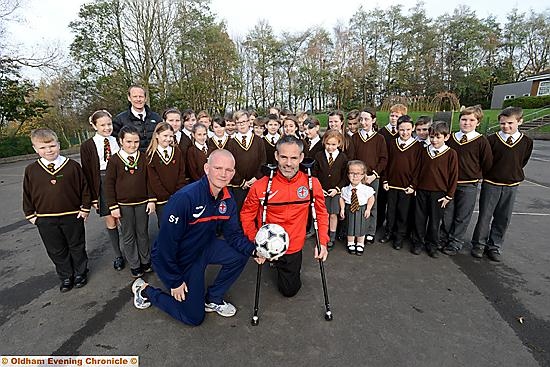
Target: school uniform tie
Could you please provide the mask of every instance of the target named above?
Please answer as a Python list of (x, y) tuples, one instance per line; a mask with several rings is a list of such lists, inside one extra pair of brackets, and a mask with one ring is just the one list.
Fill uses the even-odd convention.
[(273, 136), (271, 138), (271, 144), (274, 145), (275, 145), (275, 140)]
[(330, 168), (333, 164), (334, 162), (333, 156), (332, 158), (332, 153), (329, 153), (328, 162)]
[(131, 167), (132, 166), (135, 164), (135, 158), (132, 156), (128, 156), (128, 161)]
[(164, 149), (164, 157), (167, 161), (169, 158), (168, 150), (166, 149)]
[(242, 146), (246, 148), (247, 144), (247, 141), (246, 136), (242, 136), (242, 142), (241, 140)]
[(396, 133), (395, 127), (393, 125), (392, 127), (392, 132), (391, 130), (392, 135), (395, 135)]
[(399, 143), (400, 148), (403, 149), (405, 148), (406, 144), (405, 143), (401, 143), (400, 145)]
[(142, 120), (143, 122), (143, 114), (141, 113), (139, 113), (138, 116), (141, 122)]
[(468, 139), (466, 135), (465, 134), (461, 137), (460, 142), (462, 144), (467, 143)]
[(438, 150), (434, 150), (433, 152), (435, 157), (436, 156), (440, 153), (439, 152)]
[(51, 172), (53, 172), (51, 173), (55, 172), (55, 165), (54, 163), (50, 163), (47, 165), (47, 169)]
[(356, 188), (352, 188), (351, 201), (350, 207), (350, 211), (353, 213), (358, 211), (359, 209), (359, 202), (357, 194), (357, 190)]
[(222, 140), (220, 139), (218, 139), (218, 147), (221, 147), (222, 145)]
[(205, 145), (202, 149), (203, 152), (206, 156), (207, 154), (207, 149)]
[(104, 161), (106, 162), (110, 159), (111, 155), (111, 150), (109, 140), (108, 138), (104, 138)]
[(506, 139), (506, 143), (509, 145), (512, 145), (514, 142), (512, 136), (509, 136), (507, 140)]

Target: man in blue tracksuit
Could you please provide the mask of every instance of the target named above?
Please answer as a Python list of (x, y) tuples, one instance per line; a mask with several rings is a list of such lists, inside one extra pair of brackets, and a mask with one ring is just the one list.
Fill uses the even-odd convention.
[[(154, 269), (166, 288), (170, 289), (170, 294), (148, 285), (140, 277), (132, 285), (135, 307), (142, 309), (154, 305), (186, 324), (199, 325), (203, 322), (206, 312), (215, 312), (226, 317), (233, 316), (236, 311), (235, 307), (223, 299), (225, 293), (240, 275), (250, 256), (255, 257), (255, 245), (244, 236), (239, 224), (235, 201), (230, 195), (226, 187), (233, 176), (235, 161), (230, 152), (223, 150), (217, 150), (212, 153), (204, 167), (206, 175), (199, 180), (181, 189), (171, 197), (165, 207), (158, 236), (153, 246), (151, 256)], [(205, 292), (204, 285), (205, 268), (209, 264), (223, 265), (214, 282)], [(222, 223), (224, 241), (215, 237), (217, 224)]]

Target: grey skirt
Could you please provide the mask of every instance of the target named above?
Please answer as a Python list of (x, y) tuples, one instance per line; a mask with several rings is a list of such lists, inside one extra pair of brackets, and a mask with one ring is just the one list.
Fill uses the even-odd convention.
[(360, 206), (358, 211), (353, 213), (350, 210), (350, 204), (346, 204), (345, 209), (345, 214), (347, 225), (347, 235), (352, 236), (359, 237), (367, 235), (367, 225), (368, 219), (364, 217), (366, 205)]
[(325, 203), (328, 214), (339, 214), (340, 210), (339, 202), (340, 196), (340, 194), (338, 194), (333, 197), (326, 196), (325, 199)]

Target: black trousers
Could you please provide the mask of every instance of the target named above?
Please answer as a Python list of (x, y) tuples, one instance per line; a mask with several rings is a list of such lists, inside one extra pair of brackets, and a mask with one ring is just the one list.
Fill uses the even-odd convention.
[(82, 218), (77, 218), (77, 214), (72, 214), (56, 217), (38, 217), (35, 223), (44, 244), (48, 255), (54, 264), (58, 275), (61, 280), (69, 278), (78, 275), (85, 275), (87, 271), (87, 265), (88, 259), (85, 246), (85, 233), (84, 222)]
[(388, 192), (382, 188), (380, 184), (380, 188), (376, 190), (377, 194), (375, 206), (377, 207), (376, 214), (376, 230), (383, 228), (384, 224), (386, 220), (386, 213), (388, 197)]
[(438, 200), (446, 196), (445, 192), (438, 192), (418, 190), (416, 194), (415, 221), (415, 233), (413, 243), (417, 246), (425, 245), (426, 248), (437, 249), (439, 241), (439, 230), (443, 215), (444, 210)]
[(277, 271), (277, 282), (278, 288), (282, 295), (286, 297), (292, 297), (297, 294), (301, 287), (301, 277), (300, 277), (302, 261), (302, 251), (301, 251), (288, 255), (284, 255), (278, 260), (275, 263)]
[(387, 221), (386, 228), (388, 233), (398, 242), (402, 242), (406, 236), (408, 231), (408, 225), (410, 204), (414, 195), (412, 194), (406, 194), (403, 190), (391, 189), (387, 193), (388, 202), (387, 203)]

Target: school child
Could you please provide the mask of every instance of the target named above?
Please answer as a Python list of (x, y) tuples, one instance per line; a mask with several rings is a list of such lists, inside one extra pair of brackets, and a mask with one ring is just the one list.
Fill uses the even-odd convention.
[(501, 111), (498, 117), (501, 130), (489, 136), (488, 140), (493, 156), (493, 165), (484, 176), (479, 201), (479, 215), (472, 239), (472, 257), (481, 258), (485, 252), (491, 261), (501, 261), (501, 250), (504, 240), (505, 234), (510, 222), (518, 186), (525, 178), (523, 169), (528, 162), (533, 149), (533, 141), (518, 130), (523, 121), (523, 110), (519, 107), (508, 107)]
[(346, 117), (347, 119), (347, 132), (346, 132), (350, 137), (357, 133), (360, 127), (358, 118), (359, 116), (359, 110), (354, 109), (348, 113)]
[(151, 272), (150, 253), (148, 230), (149, 215), (154, 213), (156, 199), (153, 192), (149, 187), (147, 178), (146, 157), (138, 151), (139, 141), (139, 133), (135, 127), (127, 125), (122, 128), (119, 133), (119, 144), (121, 148), (109, 161), (105, 178), (105, 196), (112, 216), (120, 221), (123, 240), (122, 252), (130, 266), (131, 275), (136, 278), (141, 276), (146, 272)]
[(306, 112), (301, 112), (297, 114), (298, 132), (299, 135), (302, 140), (306, 139), (307, 137), (305, 121), (309, 119), (309, 114)]
[(315, 164), (314, 171), (321, 184), (325, 198), (325, 203), (329, 216), (329, 235), (330, 241), (328, 244), (328, 249), (333, 248), (336, 238), (336, 233), (338, 222), (338, 215), (340, 212), (340, 205), (339, 201), (340, 197), (341, 189), (346, 183), (346, 172), (348, 159), (345, 153), (340, 150), (344, 140), (343, 134), (335, 130), (328, 130), (323, 137), (323, 142), (324, 150), (319, 152), (315, 156)]
[(213, 120), (209, 113), (205, 110), (201, 110), (197, 115), (196, 117), (197, 119), (196, 123), (200, 123), (206, 127), (207, 129), (207, 137), (210, 138), (214, 135), (212, 130), (211, 128)]
[(433, 258), (438, 258), (439, 229), (445, 207), (453, 199), (457, 184), (458, 176), (458, 160), (456, 151), (448, 147), (445, 143), (450, 137), (449, 128), (445, 122), (437, 121), (430, 128), (430, 137), (431, 145), (422, 151), (420, 163), (420, 167), (416, 192), (415, 221), (415, 228), (411, 252), (418, 256), (424, 246), (429, 256)]
[(190, 182), (198, 181), (204, 174), (204, 165), (207, 161), (207, 159), (211, 152), (208, 148), (207, 143), (207, 128), (203, 125), (198, 123), (193, 126), (193, 145), (188, 150), (186, 158), (186, 165)]
[(342, 147), (342, 152), (346, 153), (347, 159), (354, 159), (354, 149), (353, 142), (350, 136), (345, 132), (344, 121), (344, 116), (342, 112), (338, 110), (336, 110), (329, 113), (328, 118), (328, 127), (341, 133), (344, 137), (344, 141)]
[[(390, 107), (389, 121), (387, 125), (378, 130), (378, 133), (384, 137), (388, 149), (391, 142), (398, 137), (397, 124), (398, 118), (402, 116), (407, 114), (407, 107), (402, 104), (395, 104)], [(386, 219), (387, 193), (384, 189), (377, 192), (377, 228), (382, 228)]]
[(174, 142), (174, 132), (170, 124), (166, 122), (160, 122), (156, 127), (150, 144), (147, 150), (147, 177), (149, 185), (156, 199), (157, 199), (155, 209), (158, 220), (159, 229), (161, 221), (164, 207), (171, 195), (185, 185), (186, 181), (186, 169), (184, 157), (180, 149)]
[(225, 148), (232, 153), (235, 160), (235, 173), (228, 186), (232, 192), (239, 212), (242, 207), (250, 186), (258, 179), (262, 177), (261, 167), (266, 163), (266, 152), (263, 139), (256, 136), (251, 132), (250, 127), (248, 112), (244, 110), (240, 110), (234, 113), (234, 121), (236, 121), (237, 131), (234, 138), (230, 139)]
[(485, 174), (492, 166), (492, 152), (487, 139), (475, 130), (483, 118), (483, 110), (478, 106), (468, 107), (461, 111), (459, 119), (460, 131), (453, 133), (447, 144), (457, 152), (459, 162), (458, 181), (454, 199), (445, 208), (440, 234), (440, 240), (442, 248), (442, 252), (450, 256), (456, 255), (462, 248), (465, 242), (464, 238), (474, 210), (479, 183)]
[(417, 120), (415, 124), (415, 139), (421, 143), (423, 147), (427, 147), (430, 143), (429, 136), (429, 128), (432, 123), (432, 118), (428, 116), (420, 116)]
[(348, 176), (350, 184), (342, 188), (341, 196), (339, 200), (340, 210), (340, 218), (347, 220), (347, 249), (349, 254), (354, 254), (361, 256), (364, 251), (364, 246), (365, 236), (367, 232), (367, 220), (369, 217), (375, 201), (375, 192), (373, 188), (363, 183), (364, 178), (367, 170), (366, 165), (361, 160), (352, 160), (347, 163)]
[(277, 161), (275, 159), (276, 144), (281, 137), (278, 132), (280, 125), (277, 115), (273, 114), (267, 116), (268, 120), (266, 124), (267, 133), (264, 137), (264, 144), (266, 152), (266, 162), (269, 164), (277, 164)]
[(304, 141), (304, 157), (315, 158), (316, 154), (324, 149), (324, 147), (319, 134), (320, 124), (319, 120), (315, 117), (311, 117), (305, 121), (304, 125), (305, 125), (306, 138)]
[(227, 112), (224, 116), (226, 126), (225, 127), (225, 131), (229, 138), (233, 138), (237, 130), (236, 129), (236, 123), (234, 119), (234, 114), (231, 112)]
[(86, 286), (88, 273), (84, 223), (90, 211), (91, 197), (84, 174), (79, 164), (75, 161), (60, 155), (60, 145), (56, 134), (48, 129), (34, 129), (30, 136), (33, 148), (40, 158), (26, 167), (23, 184), (23, 210), (27, 220), (36, 225), (49, 257), (55, 265), (56, 272), (61, 281), (60, 292), (67, 292), (74, 287), (78, 288)]
[(283, 135), (288, 136), (293, 136), (297, 138), (298, 139), (300, 139), (298, 131), (298, 125), (297, 120), (294, 116), (290, 115), (286, 116), (283, 117), (285, 118), (280, 120), (283, 122)]
[[(358, 133), (351, 137), (355, 151), (355, 158), (364, 162), (367, 168), (365, 180), (365, 183), (373, 188), (377, 197), (379, 190), (380, 181), (380, 177), (386, 167), (388, 157), (387, 146), (383, 136), (374, 130), (373, 127), (376, 121), (376, 111), (371, 108), (364, 108), (359, 115), (359, 123), (361, 127)], [(367, 229), (366, 242), (373, 244), (375, 239), (377, 220), (377, 208), (376, 206), (371, 210), (371, 214), (367, 222)]]
[(94, 136), (83, 143), (80, 148), (80, 154), (82, 167), (92, 198), (92, 203), (100, 216), (104, 218), (108, 236), (115, 256), (113, 263), (113, 268), (118, 271), (124, 270), (125, 262), (120, 247), (119, 234), (117, 226), (117, 220), (110, 215), (110, 211), (105, 200), (104, 183), (107, 164), (110, 158), (119, 151), (119, 146), (115, 137), (111, 136), (113, 129), (111, 114), (105, 110), (97, 110), (89, 117), (89, 122), (96, 132)]
[(257, 118), (253, 121), (252, 126), (253, 124), (253, 130), (255, 135), (261, 138), (263, 138), (265, 134), (265, 126), (266, 122), (264, 118)]
[(393, 240), (393, 248), (399, 251), (402, 247), (403, 241), (407, 235), (410, 204), (414, 199), (414, 194), (415, 190), (419, 166), (418, 164), (423, 148), (412, 136), (413, 127), (413, 123), (411, 119), (408, 115), (403, 115), (398, 120), (397, 124), (399, 137), (392, 142), (389, 146), (388, 155), (388, 163), (384, 172), (382, 180), (384, 189), (387, 193), (388, 200), (387, 211), (387, 222), (383, 239), (381, 242), (388, 242)]
[(174, 108), (170, 108), (163, 112), (163, 121), (168, 123), (172, 128), (174, 132), (174, 144), (179, 146), (182, 136), (182, 130), (181, 132), (182, 124), (182, 120), (181, 113), (178, 109)]
[(211, 151), (218, 149), (224, 149), (225, 146), (229, 138), (225, 131), (226, 123), (224, 118), (220, 116), (217, 116), (213, 119), (212, 128), (214, 135), (210, 138), (209, 138), (207, 142), (208, 148)]
[(186, 156), (188, 150), (193, 144), (192, 131), (193, 127), (196, 123), (196, 117), (194, 111), (191, 109), (187, 109), (183, 111), (181, 116), (183, 125), (181, 138), (178, 145), (184, 156)]
[(249, 109), (248, 112), (250, 124), (253, 128), (255, 126), (254, 122), (258, 119), (258, 113), (253, 109)]

